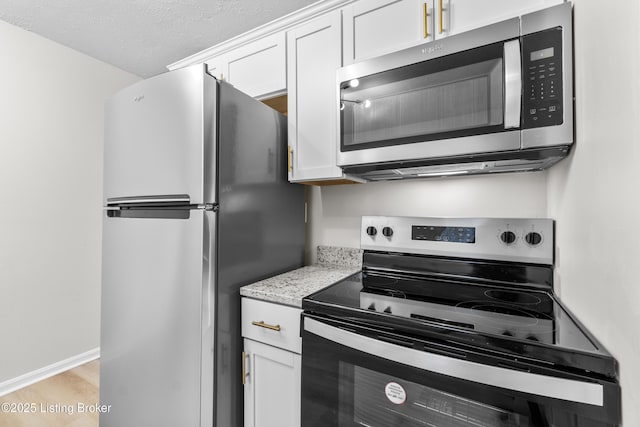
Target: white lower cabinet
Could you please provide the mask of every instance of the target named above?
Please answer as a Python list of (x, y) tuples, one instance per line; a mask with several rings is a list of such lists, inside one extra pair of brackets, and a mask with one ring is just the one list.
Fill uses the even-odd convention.
[(301, 381), (301, 357), (300, 318), (301, 312), (299, 308), (246, 298), (242, 298), (242, 333), (244, 350), (242, 356), (243, 367), (242, 378), (244, 386), (244, 427), (300, 427)]
[(244, 338), (244, 354), (246, 366), (246, 375), (244, 389), (244, 427), (300, 427), (300, 389), (301, 355)]

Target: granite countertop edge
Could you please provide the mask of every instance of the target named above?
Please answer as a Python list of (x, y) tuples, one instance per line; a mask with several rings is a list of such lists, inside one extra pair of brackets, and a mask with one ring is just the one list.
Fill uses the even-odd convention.
[(362, 260), (362, 253), (361, 249), (323, 246), (318, 246), (318, 263), (313, 265), (303, 267), (287, 272), (244, 286), (240, 290), (240, 295), (269, 302), (273, 302), (290, 306), (301, 308), (303, 298), (329, 286), (361, 270)]

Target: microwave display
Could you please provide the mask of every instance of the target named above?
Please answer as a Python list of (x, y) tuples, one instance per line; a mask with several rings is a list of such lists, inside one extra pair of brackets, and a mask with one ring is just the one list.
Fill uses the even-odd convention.
[(530, 57), (530, 61), (535, 61), (544, 59), (555, 56), (554, 55), (554, 48), (552, 47), (550, 48), (542, 49), (537, 51), (531, 52)]

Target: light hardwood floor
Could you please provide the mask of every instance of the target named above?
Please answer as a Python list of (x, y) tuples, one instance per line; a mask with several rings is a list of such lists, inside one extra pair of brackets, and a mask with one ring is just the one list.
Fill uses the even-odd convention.
[(32, 385), (0, 398), (0, 427), (98, 427), (98, 414), (86, 412), (90, 405), (97, 405), (99, 395), (99, 360), (95, 360)]

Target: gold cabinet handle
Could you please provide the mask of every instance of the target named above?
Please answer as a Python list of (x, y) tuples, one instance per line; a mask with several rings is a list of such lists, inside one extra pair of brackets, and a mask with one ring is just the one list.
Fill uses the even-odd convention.
[(428, 7), (427, 2), (423, 3), (423, 23), (424, 37), (425, 39), (429, 37), (428, 26), (428, 18), (429, 16), (428, 11)]
[(443, 11), (444, 9), (443, 4), (443, 0), (439, 0), (439, 33), (442, 34), (443, 32)]
[(257, 326), (268, 329), (276, 331), (280, 331), (281, 329), (280, 324), (274, 325), (267, 324), (262, 321), (252, 321), (251, 324), (255, 326)]
[(242, 384), (245, 385), (246, 385), (246, 379), (248, 374), (246, 370), (246, 359), (248, 355), (247, 353), (243, 351), (242, 354)]
[(288, 146), (288, 171), (291, 172), (292, 170), (292, 151), (291, 146)]

